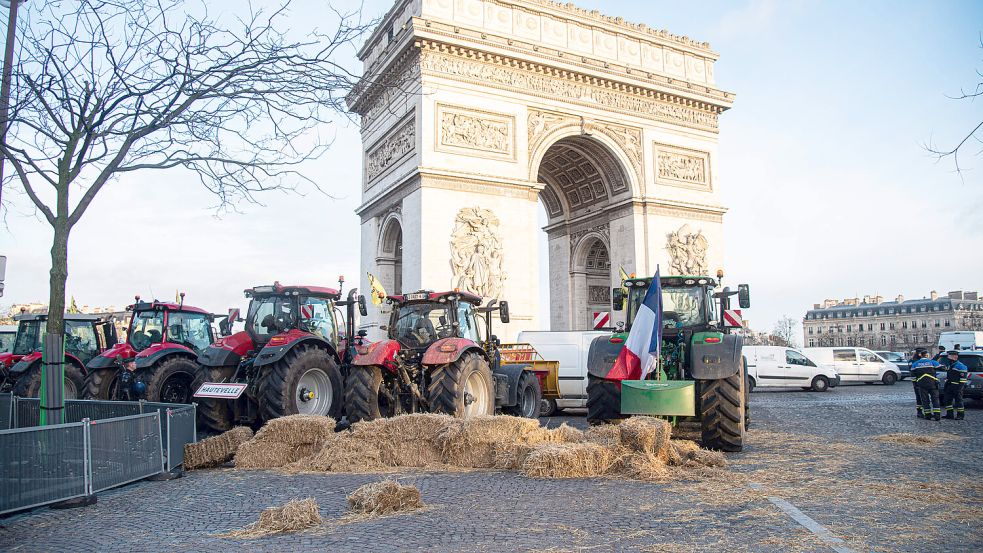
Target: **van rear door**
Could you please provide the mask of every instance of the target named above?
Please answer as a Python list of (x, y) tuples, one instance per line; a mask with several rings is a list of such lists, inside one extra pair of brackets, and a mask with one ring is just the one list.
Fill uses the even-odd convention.
[(842, 381), (860, 381), (863, 373), (862, 366), (857, 357), (856, 348), (835, 348), (833, 352), (834, 368), (840, 376)]
[(756, 370), (757, 372), (759, 385), (764, 386), (784, 386), (787, 376), (784, 355), (782, 357), (780, 348), (767, 347), (765, 348), (757, 348)]

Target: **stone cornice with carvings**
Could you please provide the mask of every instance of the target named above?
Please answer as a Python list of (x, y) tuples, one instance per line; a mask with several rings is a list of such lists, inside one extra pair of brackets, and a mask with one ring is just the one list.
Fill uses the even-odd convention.
[[(546, 63), (518, 59), (522, 63), (543, 65), (547, 63), (574, 66), (580, 71), (604, 74), (609, 81), (633, 81), (641, 83), (640, 87), (657, 89), (662, 92), (676, 93), (682, 98), (715, 105), (727, 110), (735, 101), (735, 94), (705, 84), (689, 82), (685, 79), (623, 64), (612, 60), (598, 58), (591, 55), (557, 49), (541, 42), (531, 42), (520, 37), (510, 36), (501, 36), (487, 30), (473, 29), (469, 27), (425, 19), (413, 18), (412, 31), (418, 42), (425, 40), (449, 45), (463, 39), (483, 49), (497, 49), (512, 53), (517, 57), (536, 57)], [(466, 45), (456, 45), (466, 50), (478, 50)], [(486, 53), (490, 56), (500, 57), (500, 54)], [(627, 86), (637, 86), (630, 83), (621, 83)]]
[(717, 133), (718, 129), (718, 114), (725, 110), (725, 106), (685, 98), (669, 93), (586, 75), (576, 72), (431, 41), (418, 41), (421, 48), (420, 65), (421, 74), (448, 78), (480, 86), (497, 88), (593, 108), (601, 108), (630, 115)]

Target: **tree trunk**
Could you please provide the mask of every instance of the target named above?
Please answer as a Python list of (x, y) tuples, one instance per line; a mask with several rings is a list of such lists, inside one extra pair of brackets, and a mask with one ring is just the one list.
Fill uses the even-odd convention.
[(70, 229), (66, 218), (58, 216), (53, 224), (54, 236), (51, 251), (51, 264), (49, 286), (49, 303), (46, 330), (49, 333), (63, 334), (66, 291), (68, 252), (68, 241)]
[(49, 285), (49, 302), (46, 328), (47, 334), (43, 343), (42, 367), (40, 397), (40, 425), (61, 424), (64, 420), (64, 320), (68, 254), (68, 240), (71, 227), (68, 212), (68, 185), (58, 188), (57, 211), (52, 224), (54, 233), (51, 251), (51, 265)]

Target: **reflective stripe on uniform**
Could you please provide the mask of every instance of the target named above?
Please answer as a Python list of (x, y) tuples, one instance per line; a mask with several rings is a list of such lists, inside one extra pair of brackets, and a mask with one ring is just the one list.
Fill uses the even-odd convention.
[(938, 379), (933, 375), (927, 374), (923, 374), (915, 379), (916, 382), (926, 377), (938, 381)]

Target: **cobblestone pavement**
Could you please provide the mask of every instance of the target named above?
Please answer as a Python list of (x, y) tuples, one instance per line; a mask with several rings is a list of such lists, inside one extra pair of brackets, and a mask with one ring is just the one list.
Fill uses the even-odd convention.
[[(397, 475), (401, 482), (416, 484), (429, 508), (421, 512), (358, 522), (343, 522), (346, 495), (362, 484), (384, 478), (378, 475), (284, 475), (273, 472), (244, 472), (228, 469), (194, 472), (171, 482), (145, 482), (100, 494), (97, 506), (67, 511), (41, 509), (0, 520), (0, 549), (14, 551), (282, 551), (306, 549), (341, 551), (827, 551), (834, 549), (775, 505), (783, 499), (845, 541), (837, 546), (858, 551), (980, 551), (983, 547), (978, 527), (983, 506), (980, 471), (983, 466), (983, 409), (973, 404), (965, 421), (928, 422), (914, 419), (909, 382), (891, 386), (843, 386), (827, 393), (756, 391), (752, 396), (753, 422), (746, 452), (727, 456), (731, 463), (726, 476), (660, 484), (609, 479), (542, 480), (501, 472), (435, 473), (407, 472)], [(302, 497), (315, 497), (326, 524), (306, 532), (247, 540), (221, 538), (216, 535), (254, 522), (263, 508)], [(947, 438), (938, 445), (916, 446), (878, 441), (875, 437), (899, 431)], [(582, 415), (543, 419), (550, 427), (565, 421), (583, 427)]]

